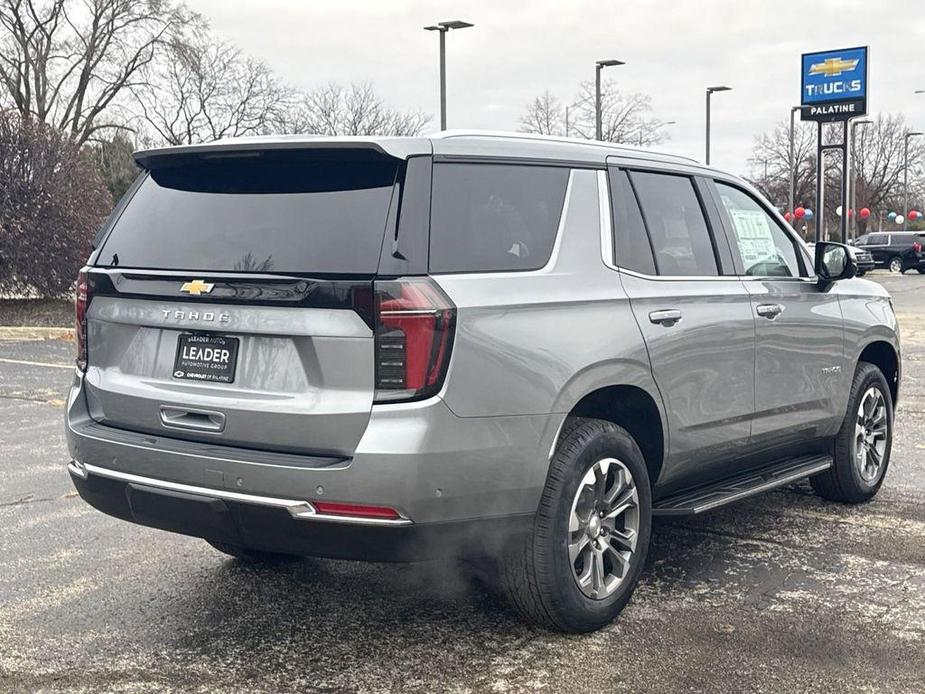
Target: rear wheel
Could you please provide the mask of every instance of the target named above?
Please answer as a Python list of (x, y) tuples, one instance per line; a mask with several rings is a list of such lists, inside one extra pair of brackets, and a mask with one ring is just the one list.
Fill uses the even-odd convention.
[(920, 267), (916, 270), (921, 274), (925, 274), (925, 268), (921, 267)]
[(595, 419), (573, 418), (566, 423), (552, 461), (531, 536), (515, 544), (501, 559), (501, 580), (513, 604), (526, 619), (552, 629), (573, 632), (585, 632), (600, 628), (612, 621), (628, 602), (634, 590), (645, 562), (651, 528), (651, 495), (646, 465), (638, 445), (626, 431), (610, 422)]
[(899, 256), (895, 256), (889, 260), (889, 271), (896, 273), (902, 273), (906, 270), (902, 258)]
[(256, 550), (241, 546), (229, 543), (206, 540), (207, 543), (217, 550), (223, 553), (248, 563), (278, 564), (299, 561), (301, 557), (293, 555)]
[(889, 464), (892, 443), (893, 407), (891, 393), (884, 375), (875, 365), (861, 361), (856, 370), (850, 394), (848, 409), (844, 422), (834, 441), (834, 462), (830, 469), (811, 478), (812, 487), (821, 496), (827, 499), (850, 503), (859, 503), (871, 499), (881, 486)]

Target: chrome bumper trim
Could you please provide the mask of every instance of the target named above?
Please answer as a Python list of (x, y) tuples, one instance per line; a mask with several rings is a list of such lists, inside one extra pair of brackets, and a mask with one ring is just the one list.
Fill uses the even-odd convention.
[(244, 503), (286, 509), (294, 519), (364, 525), (389, 526), (407, 526), (413, 523), (410, 519), (403, 517), (396, 519), (381, 519), (356, 516), (339, 516), (319, 513), (309, 501), (276, 498), (218, 489), (196, 486), (156, 479), (104, 468), (74, 460), (67, 465), (69, 472), (82, 479), (87, 479), (89, 475), (93, 475), (129, 483), (133, 483), (165, 490), (180, 492)]

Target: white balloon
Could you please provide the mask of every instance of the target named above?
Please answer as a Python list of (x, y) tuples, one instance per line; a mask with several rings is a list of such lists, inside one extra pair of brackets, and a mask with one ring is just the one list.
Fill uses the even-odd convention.
[(903, 215), (897, 215), (894, 220), (897, 224), (901, 224), (900, 225), (904, 223), (905, 219)]
[(842, 211), (842, 206), (838, 206), (836, 209), (836, 215), (840, 217), (842, 215), (843, 209)]

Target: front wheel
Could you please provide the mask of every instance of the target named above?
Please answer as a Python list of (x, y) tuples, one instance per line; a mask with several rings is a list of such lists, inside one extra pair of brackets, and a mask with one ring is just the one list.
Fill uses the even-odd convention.
[(809, 479), (813, 488), (822, 498), (849, 503), (859, 503), (869, 500), (876, 494), (883, 482), (890, 460), (893, 423), (893, 406), (891, 393), (885, 377), (878, 367), (866, 362), (860, 362), (856, 370), (850, 394), (847, 412), (841, 428), (834, 440), (833, 467)]
[(890, 260), (889, 265), (889, 271), (896, 273), (903, 273), (905, 270), (904, 264), (902, 258), (897, 255)]
[(638, 445), (626, 431), (612, 423), (598, 419), (570, 418), (564, 427), (555, 451), (530, 537), (515, 543), (501, 559), (501, 580), (514, 606), (526, 619), (551, 629), (569, 632), (586, 632), (598, 629), (613, 620), (631, 598), (644, 564), (651, 530), (651, 493), (647, 469)]

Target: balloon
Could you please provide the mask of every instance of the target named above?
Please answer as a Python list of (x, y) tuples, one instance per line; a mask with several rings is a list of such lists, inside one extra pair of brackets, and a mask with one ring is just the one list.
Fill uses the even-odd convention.
[(841, 217), (843, 213), (843, 209), (842, 206), (838, 206), (836, 209), (836, 215), (840, 217)]
[(805, 212), (805, 219), (810, 221), (813, 217), (813, 213), (811, 209), (806, 209)]
[(849, 218), (851, 218), (854, 214), (854, 210), (850, 208), (849, 207), (848, 214)]
[(890, 213), (889, 211), (888, 217), (890, 220), (894, 220), (897, 216), (897, 213), (892, 211)]
[(919, 217), (919, 213), (915, 210), (910, 210), (908, 214), (908, 218), (910, 221), (914, 221)]
[(896, 224), (902, 225), (903, 224), (905, 220), (903, 216), (901, 215), (897, 215), (894, 220)]
[(802, 207), (797, 207), (794, 211), (795, 218), (802, 219), (806, 213), (806, 210)]
[(870, 212), (869, 208), (865, 207), (859, 210), (859, 215), (862, 219), (866, 219), (870, 217), (871, 212)]
[(787, 222), (791, 222), (793, 218), (793, 215), (789, 211), (784, 214), (784, 217)]

